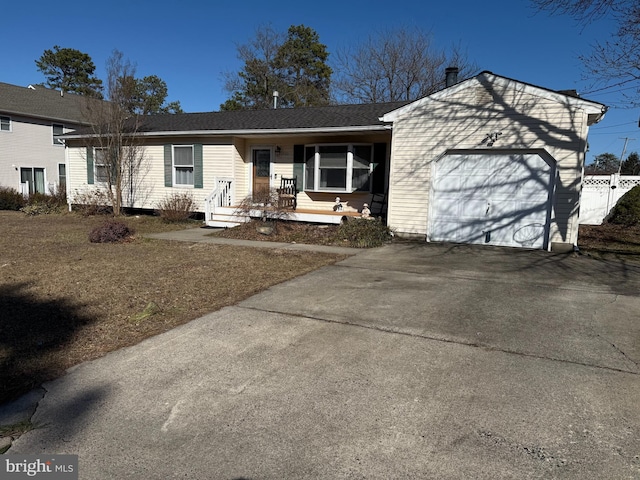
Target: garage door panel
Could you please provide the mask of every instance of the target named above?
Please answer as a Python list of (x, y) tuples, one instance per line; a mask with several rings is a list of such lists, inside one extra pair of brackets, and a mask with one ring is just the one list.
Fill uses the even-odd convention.
[(539, 248), (543, 248), (548, 230), (548, 216), (550, 201), (552, 167), (537, 154), (513, 154), (479, 153), (475, 154), (454, 154), (443, 157), (436, 166), (432, 188), (432, 203), (430, 215), (429, 236), (430, 240)]
[[(491, 208), (486, 199), (470, 199), (459, 203), (460, 207), (459, 209), (460, 213), (460, 217), (470, 222), (476, 219), (482, 220), (488, 217), (487, 211)], [(481, 215), (483, 211), (486, 214)]]

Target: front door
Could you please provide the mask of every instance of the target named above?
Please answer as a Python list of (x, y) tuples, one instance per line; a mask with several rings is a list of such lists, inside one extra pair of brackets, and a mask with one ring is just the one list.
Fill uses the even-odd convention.
[(262, 195), (270, 190), (271, 168), (271, 149), (254, 149), (252, 154), (253, 166), (253, 189), (254, 197)]

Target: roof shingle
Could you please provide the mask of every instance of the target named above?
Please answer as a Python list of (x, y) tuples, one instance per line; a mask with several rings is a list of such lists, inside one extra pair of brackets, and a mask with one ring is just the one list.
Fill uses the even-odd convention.
[(102, 101), (66, 92), (63, 96), (59, 91), (40, 86), (30, 87), (22, 87), (0, 82), (0, 113), (14, 115), (18, 115), (78, 124), (88, 124), (84, 112), (84, 107), (87, 102)]
[(160, 132), (229, 131), (289, 129), (374, 126), (385, 124), (379, 119), (384, 114), (404, 105), (409, 102), (393, 102), (389, 103), (346, 105), (336, 105), (320, 107), (212, 112), (198, 113), (150, 115), (144, 118), (139, 132)]

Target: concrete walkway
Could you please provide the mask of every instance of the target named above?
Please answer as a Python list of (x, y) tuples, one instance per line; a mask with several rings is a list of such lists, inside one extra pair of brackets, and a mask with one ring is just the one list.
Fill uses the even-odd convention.
[(640, 267), (619, 261), (599, 261), (583, 256), (452, 245), (396, 244), (361, 252), (338, 263), (275, 286), (232, 307), (212, 313), (166, 333), (75, 368), (33, 394), (39, 401), (32, 420), (42, 427), (22, 436), (13, 444), (9, 454), (78, 454), (81, 479), (241, 479), (432, 478), (436, 479), (589, 478), (640, 478)]
[(292, 250), (297, 251), (314, 251), (318, 252), (354, 255), (364, 250), (360, 249), (345, 247), (290, 243), (263, 241), (256, 241), (224, 238), (210, 235), (218, 229), (202, 227), (147, 235), (148, 238), (176, 241), (185, 241), (190, 242), (235, 245), (246, 247), (251, 247)]

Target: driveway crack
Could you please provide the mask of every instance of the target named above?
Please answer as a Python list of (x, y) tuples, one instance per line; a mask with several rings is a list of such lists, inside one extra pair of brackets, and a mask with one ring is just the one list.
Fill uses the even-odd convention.
[(640, 375), (640, 372), (626, 369), (611, 367), (588, 363), (559, 358), (551, 357), (496, 347), (475, 342), (466, 342), (462, 340), (457, 340), (404, 331), (398, 329), (369, 325), (343, 320), (336, 320), (317, 317), (261, 308), (247, 306), (237, 307), (249, 310), (284, 315), (327, 323), (337, 324), (366, 329), (388, 334), (392, 334), (427, 340), (444, 343), (483, 349), (487, 351), (499, 352), (522, 357), (538, 359), (599, 369), (614, 372), (625, 373), (635, 375)]
[[(30, 407), (18, 407), (17, 420), (10, 424), (6, 425), (0, 425), (0, 454), (9, 451), (14, 441), (24, 434), (40, 426), (33, 422), (33, 418), (41, 402), (48, 392), (42, 385), (25, 396), (30, 395), (39, 390), (43, 393), (36, 399), (27, 400), (32, 402)], [(14, 403), (20, 405), (21, 398)]]

